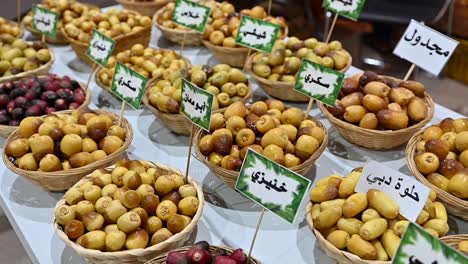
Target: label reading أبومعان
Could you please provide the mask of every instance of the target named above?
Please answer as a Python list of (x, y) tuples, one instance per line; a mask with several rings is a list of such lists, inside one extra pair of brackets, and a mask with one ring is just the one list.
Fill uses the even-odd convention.
[(37, 5), (34, 5), (32, 11), (33, 15), (32, 20), (32, 28), (49, 37), (55, 38), (57, 33), (57, 28), (59, 16), (58, 14), (48, 9), (41, 7)]
[(402, 238), (401, 238), (399, 247), (392, 261), (392, 264), (468, 264), (468, 258), (451, 247), (447, 245), (440, 240), (434, 237), (418, 225), (410, 222)]
[(131, 106), (136, 109), (140, 107), (142, 99), (147, 83), (147, 79), (143, 76), (128, 67), (120, 62), (117, 62), (114, 75), (112, 82), (111, 91)]
[(206, 25), (211, 12), (210, 8), (201, 4), (186, 0), (177, 0), (175, 6), (173, 13), (172, 20), (174, 22), (199, 32), (202, 33), (205, 31)]
[(359, 17), (365, 3), (365, 0), (324, 0), (323, 3), (323, 7), (328, 10), (353, 20), (357, 21)]
[(115, 46), (115, 41), (95, 29), (93, 29), (90, 42), (89, 42), (87, 50), (87, 55), (95, 62), (103, 67), (106, 67), (109, 58), (112, 54)]
[(252, 200), (292, 224), (297, 216), (297, 213), (311, 184), (310, 180), (280, 165), (251, 149), (249, 149), (244, 159), (235, 188), (237, 190)]
[(342, 87), (344, 79), (344, 74), (303, 58), (299, 71), (298, 70), (296, 81), (294, 85), (294, 89), (299, 92), (322, 102), (330, 106), (334, 106), (335, 102)]
[(240, 25), (235, 40), (237, 44), (261, 51), (268, 53), (271, 53), (272, 49), (277, 38), (282, 28), (279, 25), (247, 16), (243, 15), (241, 18)]
[(407, 218), (410, 221), (415, 222), (429, 197), (430, 189), (415, 179), (374, 161), (371, 161), (366, 164), (363, 169), (362, 174), (355, 188), (355, 192), (367, 193), (368, 190), (375, 189), (382, 191), (396, 202), (400, 208), (400, 214)]
[(213, 107), (214, 95), (210, 93), (205, 90), (198, 87), (194, 84), (182, 78), (181, 105), (180, 112), (184, 114), (190, 121), (203, 129), (209, 131), (210, 127), (211, 117)]
[(438, 75), (453, 53), (458, 44), (458, 42), (412, 19), (399, 42), (392, 53), (404, 59), (405, 59), (423, 69), (435, 75)]

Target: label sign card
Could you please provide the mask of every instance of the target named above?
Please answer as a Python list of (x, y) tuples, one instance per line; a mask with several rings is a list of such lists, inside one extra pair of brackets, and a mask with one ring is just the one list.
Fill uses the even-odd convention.
[(205, 29), (211, 10), (209, 7), (187, 0), (177, 0), (175, 6), (173, 13), (172, 20), (176, 23), (185, 26), (201, 33), (205, 32)]
[(103, 67), (106, 67), (109, 58), (112, 54), (115, 46), (115, 41), (95, 29), (94, 28), (91, 37), (87, 50), (87, 55), (95, 62)]
[(193, 123), (205, 130), (209, 131), (214, 98), (214, 95), (210, 93), (203, 89), (199, 88), (194, 84), (182, 78), (181, 106), (180, 111)]
[(139, 109), (143, 97), (147, 82), (146, 78), (135, 71), (131, 69), (125, 65), (119, 62), (117, 62), (114, 75), (112, 82), (111, 91), (135, 109)]
[(41, 7), (37, 5), (34, 5), (32, 10), (33, 14), (32, 24), (32, 28), (37, 31), (49, 37), (54, 38), (56, 37), (58, 21), (59, 19), (59, 15), (51, 10)]
[(395, 48), (393, 52), (394, 54), (415, 64), (419, 67), (437, 76), (453, 53), (458, 44), (458, 42), (412, 19), (404, 34)]
[(305, 95), (320, 101), (327, 105), (334, 106), (336, 100), (343, 84), (344, 78), (344, 74), (308, 60), (307, 59), (303, 59), (296, 78), (294, 89)]
[(464, 264), (468, 263), (468, 258), (428, 233), (422, 228), (416, 224), (410, 222), (402, 238), (398, 249), (392, 261), (392, 264)]
[(410, 221), (415, 222), (424, 206), (428, 197), (429, 197), (430, 189), (415, 179), (383, 165), (375, 161), (371, 161), (365, 165), (361, 176), (354, 191), (365, 193), (370, 189), (376, 189), (382, 191), (396, 202), (400, 207), (400, 213)]
[(365, 0), (324, 0), (323, 3), (323, 7), (328, 10), (353, 20), (357, 21), (359, 17), (365, 3)]
[(235, 188), (237, 190), (255, 202), (276, 214), (287, 221), (293, 223), (302, 202), (310, 186), (311, 181), (296, 173), (278, 164), (256, 152), (251, 149), (249, 149), (244, 159), (238, 180), (237, 180)]
[(281, 29), (279, 25), (247, 16), (243, 15), (241, 18), (239, 29), (235, 39), (236, 43), (240, 45), (261, 51), (268, 53), (271, 53), (274, 44), (278, 36)]

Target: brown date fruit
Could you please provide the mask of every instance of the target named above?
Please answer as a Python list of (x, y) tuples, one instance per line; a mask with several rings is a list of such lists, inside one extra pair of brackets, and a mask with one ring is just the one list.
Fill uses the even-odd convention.
[(440, 139), (431, 139), (425, 143), (425, 150), (428, 152), (434, 153), (439, 159), (439, 160), (443, 160), (447, 156), (449, 151), (449, 147), (448, 144), (444, 141)]
[(451, 179), (455, 174), (464, 169), (464, 168), (463, 164), (456, 160), (450, 159), (443, 159), (441, 163), (439, 168), (439, 172), (444, 176), (449, 179)]
[(345, 111), (345, 108), (341, 102), (337, 100), (335, 103), (336, 104), (332, 107), (327, 107), (327, 110), (335, 117), (339, 119), (342, 119)]
[(454, 119), (452, 118), (445, 118), (440, 122), (439, 126), (442, 130), (444, 132), (442, 133), (451, 132), (455, 130), (454, 124)]
[(409, 119), (407, 115), (405, 113), (393, 111), (392, 110), (384, 109), (385, 110), (380, 110), (376, 115), (380, 125), (387, 129), (396, 130), (406, 128), (408, 125)]
[(359, 79), (359, 84), (360, 86), (364, 86), (368, 84), (370, 82), (376, 81), (380, 78), (379, 77), (375, 72), (369, 71), (365, 71), (361, 76)]
[(84, 226), (82, 222), (78, 220), (71, 220), (65, 225), (64, 230), (65, 234), (67, 235), (69, 239), (74, 240), (78, 238), (84, 234)]
[(344, 81), (341, 91), (342, 93), (346, 95), (351, 94), (358, 91), (359, 89), (359, 81), (355, 79), (351, 78), (346, 78)]
[(211, 142), (213, 149), (213, 151), (222, 155), (227, 155), (230, 153), (233, 142), (233, 137), (232, 132), (228, 129), (223, 128), (217, 130), (213, 132)]

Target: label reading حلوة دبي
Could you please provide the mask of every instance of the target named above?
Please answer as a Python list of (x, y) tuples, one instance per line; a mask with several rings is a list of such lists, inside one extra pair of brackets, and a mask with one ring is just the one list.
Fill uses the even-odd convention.
[(201, 33), (205, 32), (206, 25), (211, 12), (210, 8), (201, 4), (186, 0), (177, 0), (175, 6), (173, 13), (172, 20), (176, 23), (192, 29)]
[(359, 17), (365, 3), (365, 0), (324, 0), (323, 3), (323, 7), (328, 10), (353, 20), (357, 21)]
[(434, 237), (418, 225), (410, 222), (402, 238), (401, 238), (399, 247), (392, 261), (392, 264), (468, 264), (468, 258), (451, 247), (447, 245), (437, 238)]
[(399, 42), (393, 52), (396, 55), (435, 75), (439, 74), (453, 53), (458, 44), (458, 42), (412, 19)]
[(342, 87), (344, 79), (344, 74), (303, 58), (299, 71), (298, 71), (294, 89), (299, 92), (322, 102), (330, 106), (334, 106), (335, 102)]
[(410, 221), (415, 222), (429, 197), (430, 189), (415, 179), (374, 161), (371, 161), (366, 164), (363, 169), (362, 174), (355, 188), (355, 192), (367, 193), (368, 190), (375, 189), (382, 191), (399, 205), (400, 209), (400, 213)]
[(106, 67), (109, 58), (112, 54), (115, 46), (115, 41), (95, 29), (93, 29), (90, 42), (89, 42), (87, 50), (87, 54), (93, 61), (97, 63), (103, 67)]
[(241, 18), (240, 25), (235, 40), (237, 44), (261, 51), (268, 53), (270, 53), (277, 38), (281, 29), (279, 25), (247, 16), (243, 15)]
[(244, 159), (235, 188), (237, 190), (252, 200), (292, 224), (297, 216), (298, 211), (311, 184), (311, 181), (296, 173), (282, 166), (254, 151), (249, 149)]
[(184, 114), (190, 121), (203, 129), (209, 131), (210, 127), (211, 117), (213, 107), (214, 95), (210, 93), (205, 90), (198, 87), (194, 84), (182, 78), (181, 108), (180, 112)]
[(114, 75), (112, 82), (111, 91), (135, 109), (139, 109), (143, 97), (147, 82), (146, 78), (135, 71), (129, 68), (125, 65), (119, 62), (117, 62)]
[(39, 5), (34, 5), (33, 8), (32, 28), (49, 37), (54, 38), (56, 37), (58, 20), (59, 18), (58, 14), (48, 9), (40, 7)]

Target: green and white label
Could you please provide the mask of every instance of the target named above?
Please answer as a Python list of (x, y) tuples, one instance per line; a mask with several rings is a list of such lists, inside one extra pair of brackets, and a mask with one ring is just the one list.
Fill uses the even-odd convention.
[(398, 249), (392, 261), (392, 264), (468, 264), (468, 258), (428, 233), (422, 228), (416, 224), (410, 222), (402, 238)]
[(56, 37), (58, 24), (59, 16), (58, 14), (48, 9), (41, 7), (37, 5), (34, 5), (32, 10), (33, 14), (32, 24), (32, 28), (37, 31), (49, 37), (54, 38)]
[(353, 20), (357, 21), (359, 17), (365, 3), (365, 0), (324, 0), (323, 3), (323, 7), (328, 10)]
[(172, 20), (174, 22), (199, 32), (204, 33), (206, 25), (211, 12), (210, 8), (201, 4), (186, 0), (177, 0), (175, 6), (173, 13)]
[(335, 102), (342, 87), (344, 79), (344, 74), (308, 60), (307, 59), (303, 59), (295, 82), (294, 89), (307, 96), (311, 97), (328, 105), (334, 106)]
[(239, 29), (237, 34), (235, 40), (237, 44), (264, 52), (271, 53), (274, 44), (278, 36), (281, 29), (279, 25), (247, 16), (243, 15), (241, 18)]
[(296, 173), (282, 166), (254, 151), (249, 149), (244, 159), (238, 180), (234, 188), (252, 200), (292, 224), (297, 216), (298, 211), (311, 184), (311, 181)]
[(146, 88), (147, 80), (145, 77), (131, 69), (125, 65), (119, 62), (117, 62), (111, 88), (112, 92), (115, 94), (135, 109), (139, 108)]
[(112, 39), (101, 33), (94, 28), (91, 37), (87, 50), (87, 55), (95, 62), (103, 67), (106, 67), (109, 58), (112, 54), (115, 46), (115, 41)]
[(198, 87), (194, 84), (182, 78), (181, 105), (180, 111), (193, 123), (205, 130), (209, 131), (210, 127), (211, 117), (213, 107), (214, 95)]

